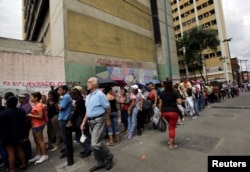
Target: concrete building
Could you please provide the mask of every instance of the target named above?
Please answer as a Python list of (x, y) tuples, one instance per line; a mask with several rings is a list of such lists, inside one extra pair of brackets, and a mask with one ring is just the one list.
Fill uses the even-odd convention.
[(64, 58), (65, 66), (65, 78), (67, 82), (76, 82), (85, 85), (87, 79), (91, 76), (97, 76), (103, 78), (109, 78), (120, 80), (124, 80), (129, 84), (136, 82), (140, 82), (144, 83), (157, 80), (165, 80), (166, 76), (175, 79), (179, 79), (179, 69), (170, 2), (169, 0), (80, 0), (41, 0), (37, 1), (33, 0), (23, 0), (23, 36), (24, 40), (43, 43), (45, 55), (58, 56)]
[[(207, 79), (209, 81), (217, 80), (218, 81), (232, 80), (233, 78), (231, 66), (230, 61), (230, 55), (229, 42), (233, 39), (227, 37), (223, 12), (221, 0), (171, 0), (171, 4), (174, 24), (175, 35), (176, 39), (181, 38), (184, 32), (196, 26), (209, 27), (218, 30), (218, 34), (220, 42), (220, 44), (217, 48), (216, 52), (212, 50), (208, 49), (203, 52), (204, 62), (203, 70), (203, 74)], [(190, 75), (188, 76), (192, 79), (196, 78), (201, 79), (199, 72), (193, 66), (189, 66)], [(185, 77), (186, 73), (183, 63), (183, 59), (179, 56), (180, 72), (181, 77)]]

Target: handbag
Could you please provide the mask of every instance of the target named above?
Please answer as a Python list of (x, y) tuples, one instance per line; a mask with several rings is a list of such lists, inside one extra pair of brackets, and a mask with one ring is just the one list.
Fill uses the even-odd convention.
[(142, 108), (144, 111), (149, 110), (152, 108), (151, 100), (145, 99), (144, 98)]
[(85, 135), (83, 129), (82, 132), (81, 130), (82, 134), (80, 138), (80, 142), (83, 143), (84, 143), (87, 138)]
[(166, 123), (164, 119), (162, 118), (164, 117), (160, 117), (158, 122), (158, 126), (157, 127), (159, 131), (164, 132), (166, 131)]

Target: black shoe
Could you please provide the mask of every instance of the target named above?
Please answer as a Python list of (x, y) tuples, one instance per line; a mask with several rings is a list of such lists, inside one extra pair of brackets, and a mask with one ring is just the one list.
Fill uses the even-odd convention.
[(67, 155), (68, 154), (65, 153), (61, 154), (62, 155), (58, 158), (62, 159), (67, 157)]
[(97, 166), (96, 165), (92, 167), (92, 169), (91, 167), (89, 171), (92, 172), (97, 171), (97, 170), (105, 167), (105, 165)]
[(74, 161), (68, 161), (67, 165), (70, 166), (72, 166), (74, 163)]
[(81, 154), (81, 158), (85, 158), (91, 155), (92, 151), (93, 150), (90, 150), (88, 151), (83, 154)]
[(84, 155), (86, 152), (87, 151), (84, 151), (80, 152), (80, 155)]
[(112, 154), (110, 159), (106, 164), (106, 170), (110, 170), (112, 168), (113, 160), (113, 156)]
[(64, 148), (60, 150), (60, 153), (64, 153), (65, 152), (65, 148)]
[(138, 136), (140, 136), (142, 135), (142, 131), (140, 130), (138, 130), (138, 134), (137, 132)]

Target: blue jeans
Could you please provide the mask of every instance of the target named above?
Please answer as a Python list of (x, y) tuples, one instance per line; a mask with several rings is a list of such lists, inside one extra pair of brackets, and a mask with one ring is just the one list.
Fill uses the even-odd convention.
[(91, 150), (91, 146), (90, 143), (91, 145), (90, 139), (88, 135), (84, 133), (85, 134), (87, 138), (83, 144), (82, 142), (81, 144), (80, 139), (82, 134), (80, 130), (77, 130), (75, 133), (75, 139), (79, 144), (80, 142), (81, 147), (82, 146), (86, 152), (90, 151)]
[(206, 108), (205, 107), (204, 96), (201, 94), (198, 99), (198, 104), (199, 110)]
[(127, 130), (128, 128), (128, 111), (126, 110), (121, 110), (121, 118), (122, 122), (124, 125), (124, 129)]
[(198, 116), (199, 116), (198, 102), (198, 99), (196, 98), (194, 98), (194, 107), (195, 115)]
[(118, 112), (111, 112), (110, 116), (111, 124), (109, 128), (108, 129), (108, 135), (119, 134), (118, 118)]
[(137, 116), (139, 111), (139, 107), (135, 106), (133, 109), (132, 113), (130, 115), (129, 113), (128, 120), (128, 134), (129, 134), (133, 135), (134, 129), (135, 131)]

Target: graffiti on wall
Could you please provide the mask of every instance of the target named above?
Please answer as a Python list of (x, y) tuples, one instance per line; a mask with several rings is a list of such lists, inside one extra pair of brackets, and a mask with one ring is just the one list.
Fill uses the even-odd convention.
[(118, 60), (114, 60), (101, 58), (97, 58), (96, 63), (101, 66), (105, 66), (120, 67), (125, 67), (123, 66), (130, 68), (141, 68), (143, 67), (143, 63), (142, 62), (132, 61)]
[(46, 88), (50, 88), (51, 86), (56, 87), (58, 87), (64, 85), (69, 85), (67, 86), (72, 87), (77, 85), (81, 85), (81, 83), (80, 81), (76, 82), (70, 82), (58, 81), (60, 82), (52, 81), (20, 81), (2, 81), (0, 84), (1, 87), (6, 88), (12, 88), (10, 87), (19, 88), (42, 88), (40, 89)]

